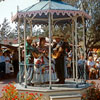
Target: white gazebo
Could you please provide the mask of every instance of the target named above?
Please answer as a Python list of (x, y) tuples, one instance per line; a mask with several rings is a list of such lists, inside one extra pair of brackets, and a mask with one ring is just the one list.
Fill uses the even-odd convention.
[[(84, 59), (86, 59), (85, 49), (86, 51), (85, 42), (85, 30), (86, 26), (85, 25), (85, 21), (91, 18), (88, 14), (83, 11), (80, 10), (68, 4), (63, 2), (60, 0), (40, 0), (39, 2), (23, 10), (19, 11), (16, 12), (18, 13), (14, 16), (12, 16), (12, 21), (14, 21), (18, 22), (18, 29), (19, 47), (19, 64), (21, 61), (20, 54), (21, 56), (20, 49), (20, 26), (23, 22), (24, 24), (24, 49), (25, 53), (24, 57), (25, 57), (24, 61), (25, 75), (25, 88), (20, 85), (22, 84), (18, 84), (19, 89), (20, 91), (27, 90), (31, 91), (34, 90), (35, 89), (36, 91), (46, 93), (50, 98), (50, 95), (63, 94), (65, 94), (65, 92), (64, 92), (65, 90), (67, 94), (68, 91), (73, 92), (79, 93), (81, 94), (88, 85), (86, 83), (80, 86), (78, 80), (78, 69), (77, 64), (78, 56), (77, 58), (78, 46), (78, 42), (77, 38), (78, 34), (78, 23), (82, 23), (83, 27), (83, 36), (84, 48), (83, 46), (84, 52)], [(39, 89), (39, 87), (32, 87), (32, 90), (31, 89), (28, 85), (27, 87), (26, 72), (27, 74), (26, 65), (26, 45), (25, 47), (26, 41), (26, 28), (27, 22), (30, 26), (30, 32), (32, 37), (32, 27), (35, 25), (48, 25), (49, 27), (49, 84), (48, 86), (44, 86)], [(73, 63), (73, 78), (75, 80), (74, 83), (76, 84), (74, 88), (73, 89), (71, 88), (69, 89), (66, 84), (62, 85), (56, 85), (57, 87), (53, 84), (52, 85), (51, 78), (51, 48), (52, 30), (53, 26), (57, 25), (66, 24), (71, 23), (72, 31), (72, 43), (74, 44), (72, 49), (73, 53), (73, 62), (75, 61), (77, 63)], [(86, 80), (86, 73), (84, 73), (84, 83)], [(84, 72), (86, 72), (86, 66), (84, 66)], [(57, 99), (53, 99), (53, 97), (49, 100), (59, 100)], [(21, 79), (19, 76), (19, 81), (20, 83)], [(73, 85), (69, 84), (69, 88), (70, 87)], [(60, 99), (63, 100), (68, 100), (66, 99)], [(20, 64), (19, 66), (19, 71), (20, 69)], [(67, 99), (70, 100), (74, 100), (72, 99)], [(79, 99), (74, 99), (77, 100), (81, 100)], [(58, 87), (60, 87), (61, 88), (56, 88)], [(82, 92), (79, 92), (80, 91)]]

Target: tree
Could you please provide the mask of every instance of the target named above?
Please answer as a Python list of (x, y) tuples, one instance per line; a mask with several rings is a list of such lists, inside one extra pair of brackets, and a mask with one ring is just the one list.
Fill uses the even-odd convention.
[(2, 24), (1, 25), (0, 30), (0, 34), (2, 39), (6, 37), (10, 34), (11, 30), (10, 23), (9, 25), (8, 19), (4, 18), (4, 20)]
[(18, 28), (16, 24), (15, 28), (13, 28), (8, 36), (9, 38), (13, 38), (13, 39), (18, 37)]
[[(92, 19), (87, 21), (86, 22), (86, 41), (87, 39), (86, 46), (88, 48), (92, 48), (96, 43), (100, 41), (100, 0), (61, 0), (69, 3), (72, 5), (73, 5), (78, 8), (85, 11), (87, 13), (92, 16)], [(79, 36), (82, 32), (82, 30), (81, 27), (78, 33), (79, 33)]]
[(63, 1), (72, 5), (72, 6), (76, 6), (77, 8), (77, 4), (79, 0), (60, 0)]

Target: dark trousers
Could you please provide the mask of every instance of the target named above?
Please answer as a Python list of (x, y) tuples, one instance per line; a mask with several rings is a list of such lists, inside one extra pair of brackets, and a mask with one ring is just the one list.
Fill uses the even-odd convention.
[(79, 78), (83, 79), (84, 77), (84, 65), (82, 66), (78, 66), (78, 78)]
[(3, 63), (0, 63), (0, 78), (3, 78), (5, 74), (5, 62), (1, 62)]
[(14, 60), (13, 62), (14, 70), (14, 76), (16, 77), (18, 73), (19, 69), (19, 67), (18, 60)]
[(72, 78), (72, 73), (73, 75), (72, 71), (72, 67), (67, 67), (67, 70), (68, 78)]
[(64, 66), (64, 57), (60, 57), (56, 59), (55, 69), (57, 74), (57, 76), (59, 80), (60, 83), (64, 83), (65, 79), (65, 75)]

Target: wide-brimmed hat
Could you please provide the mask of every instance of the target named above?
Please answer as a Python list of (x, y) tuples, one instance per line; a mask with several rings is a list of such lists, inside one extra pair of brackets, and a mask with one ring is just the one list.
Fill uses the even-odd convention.
[(53, 35), (52, 38), (55, 39), (59, 38), (60, 39), (67, 39), (71, 36), (69, 35), (65, 35), (65, 36), (62, 34), (58, 34), (60, 35)]
[(36, 36), (27, 36), (26, 40), (35, 40), (39, 37)]
[(33, 41), (34, 40), (39, 38), (36, 36), (32, 36)]
[(56, 35), (53, 35), (52, 38), (55, 39), (59, 39), (57, 38), (61, 39), (64, 39), (64, 35), (60, 34)]
[(32, 37), (31, 36), (27, 36), (26, 40), (32, 40)]

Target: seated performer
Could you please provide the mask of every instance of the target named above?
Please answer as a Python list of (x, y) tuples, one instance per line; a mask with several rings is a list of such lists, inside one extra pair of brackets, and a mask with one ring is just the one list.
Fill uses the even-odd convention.
[(54, 58), (56, 63), (55, 64), (55, 68), (57, 75), (57, 76), (59, 80), (58, 84), (59, 83), (60, 84), (64, 84), (65, 82), (65, 69), (64, 62), (65, 50), (67, 47), (69, 53), (69, 46), (68, 42), (65, 42), (64, 40), (64, 36), (53, 36), (53, 37), (56, 41), (56, 42), (53, 46), (53, 53), (52, 57)]

